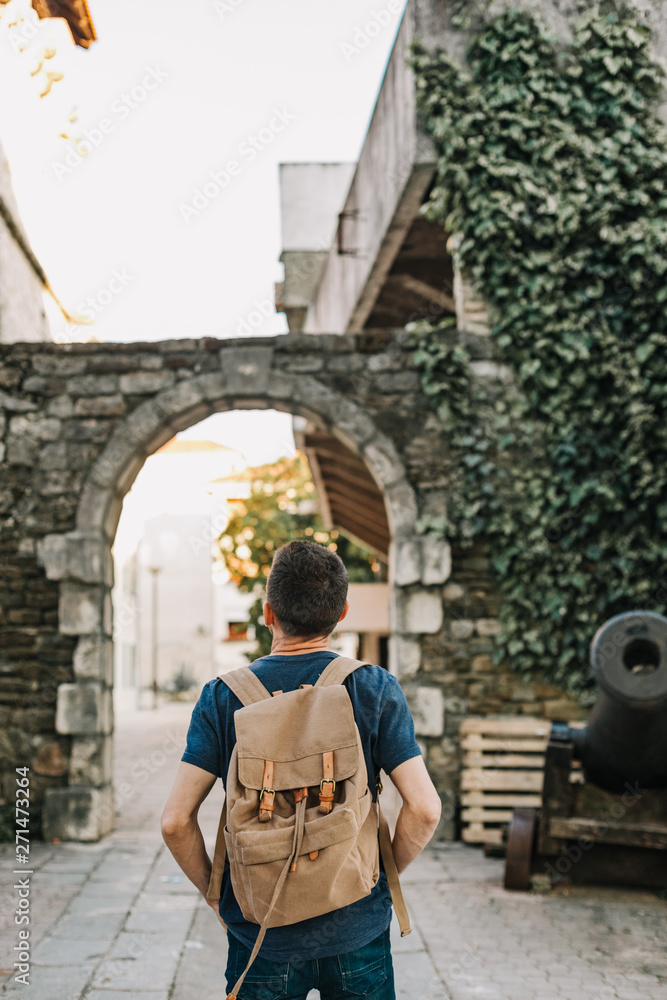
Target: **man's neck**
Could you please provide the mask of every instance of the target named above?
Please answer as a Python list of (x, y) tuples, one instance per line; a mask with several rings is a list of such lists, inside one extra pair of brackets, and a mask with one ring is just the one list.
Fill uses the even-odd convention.
[(297, 637), (290, 637), (282, 635), (273, 637), (271, 649), (271, 654), (290, 655), (296, 655), (319, 652), (320, 651), (330, 651), (330, 635), (323, 638), (305, 639), (301, 639)]

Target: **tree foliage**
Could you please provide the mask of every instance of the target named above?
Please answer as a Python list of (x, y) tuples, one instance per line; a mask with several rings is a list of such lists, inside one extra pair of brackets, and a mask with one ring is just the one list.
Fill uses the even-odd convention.
[(571, 44), (551, 39), (531, 14), (513, 9), (490, 21), (469, 45), (465, 70), (441, 52), (429, 54), (417, 45), (413, 53), (420, 107), (439, 151), (438, 176), (425, 213), (456, 235), (460, 264), (468, 268), (489, 305), (496, 355), (512, 376), (500, 391), (486, 392), (472, 375), (468, 354), (449, 325), (415, 324), (423, 383), (449, 433), (453, 448), (450, 471), (453, 497), (446, 533), (466, 545), (482, 537), (490, 543), (493, 570), (504, 598), (496, 654), (527, 676), (544, 677), (580, 693), (586, 686), (588, 645), (597, 627), (610, 615), (633, 608), (666, 611), (667, 495), (667, 149), (659, 112), (664, 74), (651, 57), (649, 30), (632, 13), (604, 16), (594, 12), (577, 21)]
[(236, 510), (217, 542), (220, 556), (232, 580), (241, 591), (254, 594), (256, 598), (250, 612), (250, 621), (255, 626), (258, 645), (251, 658), (269, 653), (271, 638), (261, 619), (266, 581), (276, 549), (287, 542), (299, 538), (309, 539), (325, 546), (338, 553), (345, 564), (350, 582), (373, 582), (380, 579), (381, 567), (376, 557), (369, 551), (357, 545), (336, 530), (327, 531), (317, 510), (315, 489), (305, 455), (298, 451), (293, 458), (282, 458), (276, 463), (249, 470), (250, 496), (235, 503)]

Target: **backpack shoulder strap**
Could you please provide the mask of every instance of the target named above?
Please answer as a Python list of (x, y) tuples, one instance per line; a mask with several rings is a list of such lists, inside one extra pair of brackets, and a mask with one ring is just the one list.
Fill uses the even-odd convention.
[(230, 672), (218, 674), (219, 679), (237, 696), (244, 706), (247, 706), (272, 697), (270, 693), (249, 667), (244, 666)]
[(386, 819), (381, 809), (378, 794), (377, 805), (379, 824), (379, 844), (393, 906), (399, 923), (401, 938), (411, 933), (410, 920), (401, 889), (399, 877), (394, 857), (390, 830)]
[(326, 686), (338, 684), (342, 684), (346, 677), (358, 668), (365, 665), (373, 665), (368, 661), (363, 661), (346, 657), (337, 656), (327, 665), (316, 682), (315, 686)]

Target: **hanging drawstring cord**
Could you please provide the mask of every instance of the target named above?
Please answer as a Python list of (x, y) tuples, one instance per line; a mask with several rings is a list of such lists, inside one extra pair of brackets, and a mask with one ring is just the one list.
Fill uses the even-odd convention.
[(291, 852), (281, 872), (277, 882), (266, 914), (259, 930), (256, 941), (245, 969), (232, 990), (227, 996), (227, 1000), (237, 1000), (237, 996), (245, 978), (259, 951), (265, 935), (271, 915), (279, 897), (291, 867), (296, 865), (296, 861), (303, 842), (305, 827), (305, 813), (308, 799), (304, 797), (296, 804), (295, 823)]

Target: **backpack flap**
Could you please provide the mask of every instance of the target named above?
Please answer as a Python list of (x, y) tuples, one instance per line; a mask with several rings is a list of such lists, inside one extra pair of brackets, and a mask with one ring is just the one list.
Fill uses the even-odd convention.
[(324, 781), (331, 785), (352, 776), (359, 769), (359, 752), (357, 732), (351, 703), (344, 686), (301, 689), (261, 701), (238, 710), (234, 715), (237, 739), (238, 773), (240, 783), (247, 788), (259, 791), (266, 787), (267, 761), (271, 766), (271, 788), (276, 792), (318, 786)]

